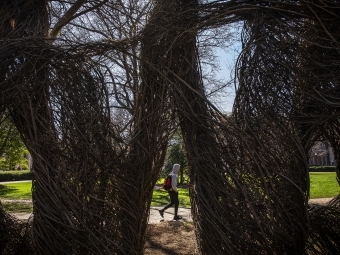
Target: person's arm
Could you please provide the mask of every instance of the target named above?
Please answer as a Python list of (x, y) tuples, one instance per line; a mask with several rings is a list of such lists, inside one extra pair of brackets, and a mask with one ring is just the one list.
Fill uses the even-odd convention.
[(178, 192), (177, 185), (177, 175), (175, 174), (172, 175), (172, 179), (171, 183), (173, 191)]

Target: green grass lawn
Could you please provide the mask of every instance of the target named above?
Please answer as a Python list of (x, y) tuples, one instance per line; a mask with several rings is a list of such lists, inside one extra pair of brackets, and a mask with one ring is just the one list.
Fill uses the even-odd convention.
[(31, 203), (12, 202), (11, 202), (2, 202), (2, 204), (5, 210), (10, 213), (31, 213), (33, 210), (33, 204)]
[(32, 196), (31, 190), (32, 188), (31, 180), (26, 182), (9, 183), (5, 185), (0, 185), (0, 199), (23, 200), (30, 200)]
[(334, 197), (340, 194), (340, 187), (337, 182), (336, 179), (336, 173), (334, 172), (311, 172), (310, 175), (310, 198), (323, 198)]
[[(310, 187), (310, 198), (319, 198), (334, 197), (340, 193), (340, 188), (336, 180), (336, 172), (322, 172), (324, 173), (316, 172), (310, 172), (310, 179), (311, 182)], [(31, 200), (31, 181), (27, 181), (28, 182), (9, 183), (5, 185), (0, 185), (0, 200), (4, 199), (13, 200)], [(153, 206), (162, 206), (166, 205), (169, 201), (169, 197), (167, 192), (162, 189), (155, 189), (153, 192), (153, 196), (151, 204)], [(181, 207), (190, 207), (190, 201), (188, 192), (188, 188), (184, 187), (179, 187), (179, 199)], [(18, 205), (18, 211), (21, 208), (27, 208), (27, 205)], [(15, 211), (15, 205), (10, 204), (6, 207), (14, 209)], [(161, 180), (158, 184), (162, 184)]]
[[(169, 197), (168, 192), (162, 189), (158, 189), (160, 190), (154, 190), (153, 193), (153, 197), (151, 202), (151, 206), (161, 206), (165, 205), (169, 203)], [(178, 206), (183, 207), (189, 208), (191, 207), (190, 202), (188, 188), (180, 188), (179, 186), (178, 191), (179, 201), (180, 205)]]

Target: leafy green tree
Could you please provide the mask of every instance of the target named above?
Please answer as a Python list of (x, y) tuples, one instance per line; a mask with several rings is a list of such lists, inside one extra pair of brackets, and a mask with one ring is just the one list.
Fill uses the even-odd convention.
[(180, 164), (181, 168), (180, 173), (180, 178), (179, 183), (182, 184), (183, 184), (184, 180), (184, 173), (187, 169), (187, 162), (186, 157), (184, 152), (183, 147), (181, 143), (174, 143), (169, 147), (168, 154), (167, 163), (165, 167), (166, 173), (168, 173), (172, 170), (173, 164), (178, 163), (176, 164)]
[(17, 165), (21, 169), (28, 169), (28, 164), (26, 156), (28, 155), (28, 151), (20, 137), (19, 133), (13, 124), (10, 120), (6, 118), (6, 119), (2, 120), (0, 127), (0, 170), (15, 170)]

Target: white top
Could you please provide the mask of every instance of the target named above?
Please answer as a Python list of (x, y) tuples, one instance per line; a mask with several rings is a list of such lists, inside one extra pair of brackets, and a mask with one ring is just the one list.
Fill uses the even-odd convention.
[(172, 189), (173, 191), (178, 192), (177, 185), (177, 183), (178, 175), (172, 172), (171, 174), (172, 176), (172, 182), (171, 180)]
[(172, 189), (173, 191), (178, 192), (177, 185), (178, 173), (180, 169), (180, 165), (178, 164), (174, 164), (173, 167), (171, 174), (172, 176), (172, 182), (171, 180)]

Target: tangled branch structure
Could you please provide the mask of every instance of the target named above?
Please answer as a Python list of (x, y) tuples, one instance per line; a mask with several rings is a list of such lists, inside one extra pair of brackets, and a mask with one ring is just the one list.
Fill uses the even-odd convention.
[[(33, 158), (33, 218), (30, 226), (18, 222), (0, 207), (2, 254), (19, 254), (23, 246), (27, 254), (142, 254), (152, 192), (164, 161), (168, 141), (179, 126), (182, 133), (189, 165), (192, 211), (199, 254), (335, 254), (340, 252), (338, 243), (340, 215), (339, 196), (326, 206), (309, 206), (308, 153), (315, 140), (326, 139), (331, 143), (339, 163), (339, 108), (340, 104), (339, 67), (339, 36), (340, 6), (338, 1), (213, 1), (183, 0), (142, 2), (130, 1), (74, 1), (74, 5), (65, 1), (26, 0), (16, 4), (9, 0), (0, 11), (3, 20), (0, 27), (1, 109), (14, 122)], [(201, 64), (197, 39), (201, 31), (228, 26), (243, 21), (242, 50), (237, 63), (237, 91), (232, 115), (227, 116), (221, 113), (205, 94), (206, 83), (202, 79)]]

